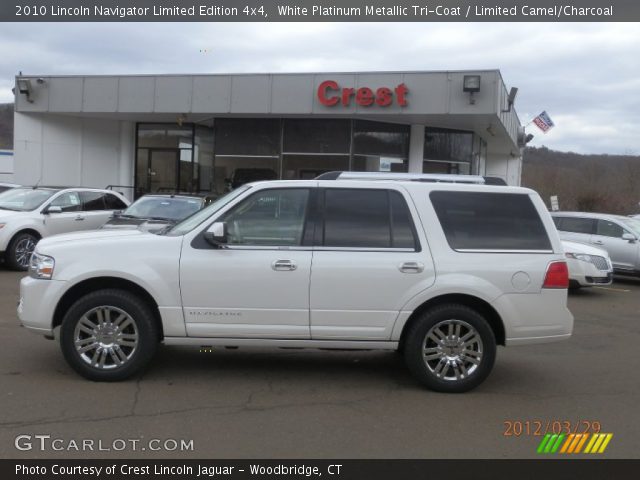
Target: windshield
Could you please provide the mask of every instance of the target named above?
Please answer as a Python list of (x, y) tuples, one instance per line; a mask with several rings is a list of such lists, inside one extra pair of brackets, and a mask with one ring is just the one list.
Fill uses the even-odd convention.
[(222, 208), (234, 199), (252, 187), (245, 186), (236, 189), (219, 198), (208, 206), (175, 226), (165, 234), (169, 236), (177, 236), (186, 234), (195, 228), (210, 217), (214, 213)]
[(177, 221), (181, 221), (201, 209), (202, 204), (202, 200), (197, 198), (158, 197), (149, 196), (140, 198), (125, 210), (122, 215), (131, 217)]
[(56, 190), (24, 188), (17, 188), (6, 191), (0, 194), (0, 209), (16, 211), (30, 211), (39, 207), (47, 200), (57, 192)]
[(620, 217), (621, 220), (624, 225), (629, 229), (638, 237), (640, 237), (640, 220), (636, 219), (637, 218)]

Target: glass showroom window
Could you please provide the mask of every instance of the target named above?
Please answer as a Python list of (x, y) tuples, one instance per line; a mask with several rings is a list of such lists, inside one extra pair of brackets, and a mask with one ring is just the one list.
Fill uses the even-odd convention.
[(351, 124), (349, 120), (294, 119), (285, 119), (283, 129), (282, 178), (287, 179), (311, 179), (323, 173), (334, 170), (349, 170), (350, 164), (351, 134)]
[(135, 175), (135, 196), (138, 197), (146, 193), (168, 193), (184, 191), (190, 192), (196, 189), (193, 183), (193, 155), (194, 133), (193, 125), (161, 124), (137, 124), (137, 149)]
[(352, 171), (371, 171), (408, 172), (408, 159), (410, 129), (409, 125), (402, 125), (360, 120), (354, 120), (353, 125), (353, 152)]
[(425, 137), (423, 169), (423, 173), (467, 174), (471, 174), (474, 171), (473, 166), (473, 133), (469, 132), (426, 127)]
[(201, 126), (195, 126), (195, 143), (193, 173), (193, 183), (197, 187), (193, 189), (199, 192), (210, 192), (214, 191), (214, 170), (213, 166), (214, 158), (214, 134), (212, 128)]
[(262, 180), (273, 180), (279, 178), (280, 142), (280, 119), (216, 119), (215, 124), (215, 154), (213, 191), (217, 194), (221, 194), (246, 183)]

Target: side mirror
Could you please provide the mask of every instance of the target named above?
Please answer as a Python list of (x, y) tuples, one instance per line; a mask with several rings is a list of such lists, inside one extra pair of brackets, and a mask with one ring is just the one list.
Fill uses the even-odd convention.
[(44, 213), (52, 214), (57, 213), (62, 213), (62, 207), (58, 206), (49, 206), (45, 211)]
[(635, 242), (637, 239), (634, 235), (628, 232), (624, 232), (621, 239), (629, 241), (631, 243)]
[(221, 247), (223, 245), (227, 243), (227, 232), (226, 223), (222, 222), (214, 222), (206, 231), (204, 235), (205, 239), (211, 244), (217, 247)]

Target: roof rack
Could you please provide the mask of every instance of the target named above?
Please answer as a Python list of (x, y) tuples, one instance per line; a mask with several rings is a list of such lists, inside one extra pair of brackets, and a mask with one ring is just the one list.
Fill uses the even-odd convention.
[(387, 180), (410, 181), (422, 182), (445, 183), (479, 184), (488, 185), (507, 185), (503, 179), (498, 177), (486, 177), (475, 175), (435, 174), (403, 173), (373, 172), (341, 171), (330, 171), (322, 174), (316, 177), (316, 180)]

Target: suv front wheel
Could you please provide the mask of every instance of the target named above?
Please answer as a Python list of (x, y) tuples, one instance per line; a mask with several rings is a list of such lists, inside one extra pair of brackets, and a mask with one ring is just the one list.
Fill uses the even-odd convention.
[(410, 328), (407, 334), (404, 352), (406, 362), (410, 370), (419, 381), (432, 390), (450, 393), (460, 393), (473, 389), (486, 379), (493, 367), (496, 353), (496, 342), (493, 332), (485, 318), (476, 311), (466, 306), (457, 304), (447, 304), (435, 307), (424, 312)]
[(123, 380), (139, 372), (148, 364), (155, 352), (158, 341), (158, 330), (154, 316), (148, 305), (135, 295), (123, 290), (111, 289), (104, 289), (87, 294), (76, 301), (67, 312), (63, 319), (60, 332), (61, 347), (65, 358), (73, 369), (86, 378), (96, 381), (116, 381)]

